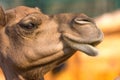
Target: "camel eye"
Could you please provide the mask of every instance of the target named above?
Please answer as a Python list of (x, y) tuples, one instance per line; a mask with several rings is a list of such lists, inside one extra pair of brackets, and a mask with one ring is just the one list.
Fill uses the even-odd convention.
[(35, 24), (31, 22), (25, 23), (21, 22), (20, 24), (19, 22), (19, 26), (26, 30), (33, 30), (37, 28), (37, 24), (36, 26)]

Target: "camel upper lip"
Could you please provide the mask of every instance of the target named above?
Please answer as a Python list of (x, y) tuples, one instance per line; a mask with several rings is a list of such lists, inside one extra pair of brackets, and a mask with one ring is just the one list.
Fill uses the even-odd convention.
[(92, 56), (96, 56), (98, 53), (97, 47), (96, 49), (95, 46), (100, 42), (96, 42), (86, 43), (82, 43), (81, 41), (81, 43), (70, 39), (66, 37), (64, 37), (64, 39), (69, 46), (74, 49), (77, 50), (81, 51), (88, 55)]

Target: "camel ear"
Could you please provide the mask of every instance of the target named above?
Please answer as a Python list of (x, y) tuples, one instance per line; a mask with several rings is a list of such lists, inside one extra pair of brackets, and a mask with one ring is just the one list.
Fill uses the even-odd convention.
[(6, 22), (5, 17), (5, 13), (2, 7), (0, 5), (0, 25), (4, 26)]

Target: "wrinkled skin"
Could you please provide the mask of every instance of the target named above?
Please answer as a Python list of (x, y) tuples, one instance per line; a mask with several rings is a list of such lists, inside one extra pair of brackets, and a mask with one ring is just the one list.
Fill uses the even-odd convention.
[(66, 13), (64, 14), (50, 15), (46, 15), (41, 12), (38, 8), (31, 8), (22, 6), (16, 8), (4, 11), (2, 10), (4, 9), (0, 8), (0, 65), (2, 68), (6, 78), (6, 80), (43, 80), (43, 75), (50, 70), (54, 68), (63, 62), (71, 56), (78, 50), (83, 52), (87, 54), (88, 55), (93, 56), (97, 55), (97, 51), (95, 47), (93, 46), (95, 46), (102, 41), (103, 36), (102, 32), (98, 29), (96, 25), (92, 19), (83, 14), (70, 14)]

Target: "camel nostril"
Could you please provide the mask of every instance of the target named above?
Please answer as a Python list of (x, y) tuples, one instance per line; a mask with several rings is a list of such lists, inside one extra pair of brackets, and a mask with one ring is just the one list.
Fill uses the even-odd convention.
[(87, 18), (76, 18), (74, 19), (75, 23), (80, 24), (84, 24), (91, 23), (91, 21)]

